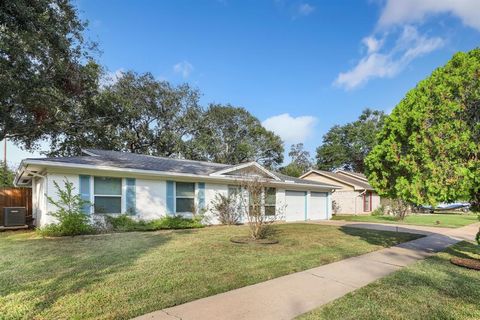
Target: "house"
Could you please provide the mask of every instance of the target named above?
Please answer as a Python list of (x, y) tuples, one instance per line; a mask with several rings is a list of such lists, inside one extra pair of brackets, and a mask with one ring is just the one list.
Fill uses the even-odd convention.
[(318, 170), (310, 170), (310, 171), (301, 176), (300, 178), (305, 180), (328, 184), (334, 184), (339, 186), (342, 188), (336, 190), (332, 195), (333, 207), (334, 213), (345, 214), (368, 214), (380, 206), (380, 198), (373, 188), (368, 182), (366, 176), (360, 173), (351, 172), (343, 170), (337, 170), (333, 172)]
[(54, 182), (62, 186), (65, 179), (71, 182), (84, 200), (94, 203), (82, 209), (88, 214), (94, 216), (98, 215), (127, 213), (138, 219), (148, 220), (170, 215), (192, 216), (192, 211), (202, 209), (212, 224), (217, 223), (211, 211), (210, 204), (217, 194), (227, 194), (237, 191), (241, 180), (253, 175), (262, 177), (266, 182), (266, 212), (283, 210), (282, 214), (285, 221), (296, 221), (330, 219), (332, 212), (331, 194), (338, 186), (326, 183), (293, 178), (268, 170), (255, 162), (232, 165), (151, 156), (122, 152), (89, 149), (83, 151), (83, 155), (74, 157), (62, 157), (27, 159), (22, 161), (15, 178), (15, 184), (19, 186), (32, 186), (33, 214), (36, 226), (43, 226), (56, 220), (48, 213), (56, 210), (46, 197), (58, 198)]

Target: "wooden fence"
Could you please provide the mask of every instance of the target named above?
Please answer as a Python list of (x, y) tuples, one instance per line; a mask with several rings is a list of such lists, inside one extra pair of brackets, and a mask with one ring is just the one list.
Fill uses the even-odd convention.
[(24, 188), (4, 187), (0, 187), (0, 214), (3, 214), (4, 207), (26, 207), (27, 211), (27, 222), (32, 216), (32, 188)]

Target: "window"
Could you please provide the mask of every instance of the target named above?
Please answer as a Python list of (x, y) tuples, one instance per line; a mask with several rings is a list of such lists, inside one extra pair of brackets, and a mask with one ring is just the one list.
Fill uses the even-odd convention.
[(363, 196), (364, 212), (370, 212), (372, 209), (372, 192), (370, 191), (366, 192), (365, 192)]
[(228, 196), (236, 196), (240, 195), (240, 191), (242, 189), (238, 186), (232, 185), (228, 185)]
[(270, 215), (275, 215), (276, 211), (276, 189), (274, 188), (266, 188), (265, 191), (265, 215), (272, 216)]
[(98, 177), (94, 177), (94, 213), (121, 213), (121, 206), (122, 182), (121, 178)]
[(176, 182), (176, 213), (190, 213), (194, 212), (195, 184), (193, 183)]

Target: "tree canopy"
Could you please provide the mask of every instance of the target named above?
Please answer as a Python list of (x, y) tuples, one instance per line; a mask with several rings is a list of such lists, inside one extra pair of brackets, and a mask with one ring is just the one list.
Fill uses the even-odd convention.
[(302, 142), (297, 144), (292, 145), (288, 155), (291, 159), (291, 162), (286, 166), (280, 168), (280, 172), (286, 175), (294, 177), (298, 177), (312, 168), (313, 166), (309, 151), (304, 150), (304, 146)]
[(78, 18), (77, 11), (68, 0), (40, 0), (34, 1), (14, 0), (0, 2), (0, 127), (0, 140), (8, 137), (16, 143), (30, 149), (37, 141), (53, 133), (59, 133), (64, 129), (63, 125), (66, 116), (82, 105), (88, 102), (90, 93), (96, 90), (99, 68), (92, 60), (91, 55), (94, 45), (84, 40), (83, 33), (86, 24)]
[(329, 130), (323, 137), (323, 143), (317, 149), (316, 159), (318, 169), (323, 170), (344, 169), (363, 173), (365, 170), (364, 160), (376, 143), (376, 135), (383, 125), (385, 115), (383, 111), (365, 109), (356, 121), (342, 125), (336, 125)]
[(256, 161), (268, 167), (274, 167), (282, 163), (283, 159), (283, 144), (279, 136), (264, 128), (259, 120), (243, 108), (239, 108), (228, 105), (211, 104), (203, 113), (197, 129), (192, 140), (190, 141), (189, 158), (195, 159), (206, 160), (221, 163), (235, 164), (250, 161)]
[(15, 174), (13, 170), (12, 170), (2, 161), (0, 161), (0, 187), (11, 187), (13, 186), (14, 178)]
[(480, 201), (480, 48), (466, 53), (458, 53), (443, 67), (437, 69), (426, 79), (418, 83), (395, 108), (386, 120), (383, 128), (378, 136), (378, 143), (366, 159), (367, 174), (370, 182), (380, 194), (418, 204), (429, 204), (434, 205), (439, 202), (447, 202), (466, 200), (478, 205)]

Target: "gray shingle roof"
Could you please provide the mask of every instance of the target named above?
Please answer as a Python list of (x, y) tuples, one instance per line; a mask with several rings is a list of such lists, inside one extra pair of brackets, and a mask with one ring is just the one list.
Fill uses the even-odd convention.
[[(63, 163), (66, 164), (78, 164), (113, 167), (119, 168), (134, 169), (158, 171), (199, 175), (209, 175), (218, 171), (234, 167), (233, 165), (215, 163), (211, 162), (189, 160), (161, 157), (137, 154), (126, 152), (111, 151), (94, 149), (85, 149), (85, 156), (67, 157), (35, 158), (30, 158), (25, 160), (36, 160)], [(284, 175), (276, 172), (271, 172), (283, 182), (292, 182), (302, 184), (331, 187), (334, 188), (338, 186), (313, 181), (296, 178)]]

